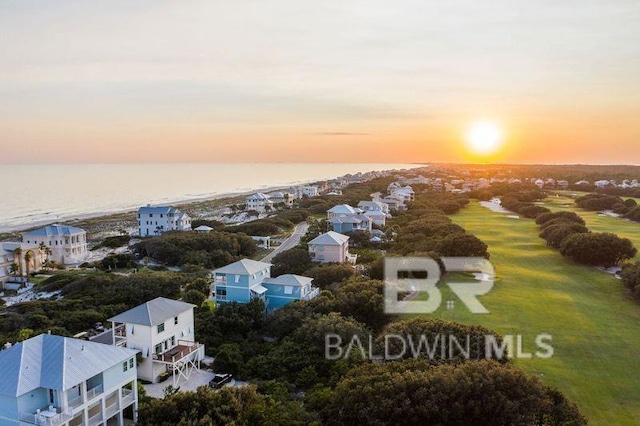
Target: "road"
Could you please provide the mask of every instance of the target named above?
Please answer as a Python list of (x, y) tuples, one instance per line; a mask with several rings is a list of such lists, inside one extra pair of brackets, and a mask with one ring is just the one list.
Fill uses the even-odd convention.
[(263, 262), (269, 262), (278, 254), (282, 252), (290, 249), (298, 245), (301, 239), (307, 232), (309, 225), (307, 222), (304, 222), (297, 224), (291, 236), (288, 238), (279, 246), (272, 252), (260, 260)]

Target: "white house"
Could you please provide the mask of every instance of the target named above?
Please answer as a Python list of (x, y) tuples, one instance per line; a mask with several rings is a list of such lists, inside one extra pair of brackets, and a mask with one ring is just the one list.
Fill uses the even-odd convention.
[(376, 210), (371, 210), (366, 212), (363, 214), (372, 221), (373, 224), (380, 226), (385, 226), (386, 224), (386, 220), (387, 216), (384, 212)]
[(349, 249), (348, 236), (331, 231), (330, 231), (315, 238), (308, 243), (309, 254), (313, 262), (328, 263), (342, 263), (344, 262), (355, 263), (357, 259), (357, 255), (350, 254), (348, 250)]
[(267, 196), (272, 203), (277, 205), (278, 204), (282, 205), (287, 208), (291, 208), (293, 206), (295, 199), (295, 195), (291, 193), (287, 192), (278, 191), (267, 194)]
[(185, 213), (174, 207), (168, 206), (152, 206), (148, 205), (138, 209), (138, 218), (139, 236), (156, 236), (168, 231), (180, 231), (191, 230), (191, 218)]
[(157, 382), (161, 374), (166, 372), (172, 374), (174, 387), (181, 378), (189, 380), (192, 370), (200, 368), (200, 362), (204, 356), (204, 346), (195, 341), (194, 311), (195, 305), (166, 298), (159, 297), (109, 319), (112, 324), (111, 329), (93, 339), (94, 341), (137, 350), (141, 352), (142, 360), (138, 367), (138, 378), (152, 382)]
[(97, 425), (101, 426), (130, 424), (137, 421), (138, 401), (136, 378), (136, 350), (104, 345), (82, 340), (47, 334), (43, 334), (19, 343), (0, 352), (0, 425), (45, 425), (60, 426)]
[(380, 211), (386, 214), (389, 214), (389, 206), (383, 202), (372, 200), (374, 201), (359, 201), (358, 206), (363, 212), (376, 211)]
[(67, 265), (76, 265), (85, 261), (88, 256), (86, 233), (83, 229), (71, 226), (58, 224), (54, 224), (21, 234), (23, 243), (32, 244), (38, 246), (42, 243), (50, 248), (51, 252), (49, 258), (55, 262)]
[(353, 216), (359, 214), (363, 212), (360, 208), (354, 208), (347, 204), (340, 204), (342, 205), (337, 205), (333, 207), (327, 211), (327, 219), (330, 219), (334, 217), (346, 217)]
[(407, 186), (401, 187), (394, 188), (389, 191), (390, 195), (400, 199), (406, 202), (410, 202), (414, 201), (415, 197), (415, 193), (411, 186)]
[(318, 186), (310, 185), (308, 186), (304, 186), (300, 187), (300, 191), (303, 197), (314, 197), (319, 196), (320, 191), (319, 190)]
[(245, 201), (246, 203), (246, 211), (254, 210), (260, 212), (264, 212), (272, 208), (273, 203), (266, 194), (259, 192), (246, 197)]
[[(24, 275), (39, 271), (42, 267), (44, 260), (46, 257), (39, 245), (26, 243), (14, 242), (0, 242), (0, 287), (7, 289), (18, 289), (22, 280), (18, 278)], [(11, 270), (14, 264), (18, 267), (15, 271)], [(7, 284), (10, 282), (15, 282), (18, 284)]]

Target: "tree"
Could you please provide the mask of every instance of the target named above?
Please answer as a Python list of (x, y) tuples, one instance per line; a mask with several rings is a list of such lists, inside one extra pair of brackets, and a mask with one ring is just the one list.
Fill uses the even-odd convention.
[(335, 308), (345, 317), (351, 317), (376, 331), (380, 330), (391, 321), (394, 317), (385, 313), (384, 309), (383, 282), (375, 280), (369, 280), (362, 278), (352, 278), (340, 287), (336, 293), (336, 301)]
[(22, 266), (22, 258), (21, 258), (23, 253), (22, 249), (19, 247), (14, 250), (14, 256), (17, 257), (18, 261), (18, 268), (19, 274), (22, 278), (23, 275)]
[(577, 407), (556, 390), (546, 386), (535, 376), (530, 376), (509, 365), (486, 360), (455, 365), (430, 366), (427, 362), (410, 360), (399, 363), (394, 362), (381, 365), (367, 363), (353, 369), (339, 382), (321, 413), (323, 420), (329, 424), (336, 425), (366, 424), (371, 425), (397, 424), (408, 425), (561, 425), (586, 425), (586, 420), (580, 413)]
[(201, 307), (207, 297), (206, 295), (197, 290), (188, 290), (183, 294), (182, 299), (185, 303), (190, 303), (197, 306), (197, 307)]
[(18, 263), (15, 263), (15, 262), (10, 265), (9, 270), (10, 274), (11, 274), (16, 278), (20, 267), (19, 267)]
[[(496, 333), (484, 327), (477, 325), (467, 325), (435, 318), (421, 317), (392, 323), (377, 340), (378, 345), (386, 345), (391, 356), (400, 356), (400, 359), (410, 359), (415, 358), (426, 359), (431, 364), (451, 363), (455, 364), (472, 360), (481, 360), (487, 358), (488, 343), (486, 336), (493, 336), (498, 345), (502, 344), (502, 338)], [(468, 358), (464, 351), (448, 351), (456, 340), (466, 349), (467, 338), (469, 342), (469, 351)], [(508, 358), (505, 354), (501, 356), (494, 353), (493, 358), (500, 362), (507, 362)], [(416, 354), (406, 345), (410, 339), (416, 352)], [(426, 339), (426, 345), (419, 346), (420, 339)], [(386, 337), (387, 341), (385, 343), (385, 336), (399, 336), (403, 339)], [(447, 351), (440, 351), (442, 343), (446, 346)], [(443, 343), (442, 336), (446, 336), (447, 340)]]
[(441, 240), (436, 244), (435, 249), (441, 256), (481, 257), (489, 257), (487, 250), (488, 246), (476, 236), (468, 234), (452, 234), (454, 235), (449, 235)]
[(31, 262), (33, 258), (34, 255), (30, 250), (26, 252), (24, 256), (26, 271), (27, 276), (30, 275), (30, 270)]
[(280, 253), (273, 258), (272, 263), (272, 276), (278, 276), (282, 274), (302, 274), (312, 266), (312, 262), (307, 249), (298, 247)]
[(325, 289), (331, 286), (331, 285), (343, 282), (350, 277), (354, 275), (354, 269), (350, 266), (342, 264), (324, 264), (313, 267), (306, 272), (306, 274), (314, 279), (313, 284), (321, 289)]
[(552, 220), (558, 219), (562, 219), (565, 221), (577, 223), (585, 226), (585, 221), (580, 216), (573, 212), (561, 211), (563, 212), (552, 212), (544, 213), (536, 217), (536, 224), (541, 225), (541, 226)]
[(542, 206), (532, 205), (519, 209), (518, 213), (519, 213), (526, 218), (535, 218), (540, 215), (546, 213), (550, 212), (550, 210)]
[(585, 226), (569, 222), (563, 222), (544, 228), (539, 236), (547, 241), (548, 245), (555, 248), (559, 248), (563, 241), (571, 235), (578, 233), (588, 233), (589, 231)]
[(625, 238), (621, 238), (614, 234), (610, 233), (579, 233), (570, 236), (563, 241), (560, 247), (560, 253), (565, 256), (579, 263), (595, 266), (613, 267), (624, 260), (633, 258), (637, 254), (637, 250), (632, 244), (630, 240)]
[(622, 280), (624, 285), (628, 288), (634, 298), (640, 298), (640, 262), (637, 262), (634, 264), (625, 265), (622, 270), (621, 275)]
[(22, 328), (18, 333), (18, 340), (20, 341), (24, 341), (30, 338), (34, 335), (34, 330), (29, 328)]
[(218, 373), (226, 373), (237, 374), (243, 364), (243, 356), (239, 344), (235, 343), (231, 343), (227, 344), (224, 344), (219, 347), (214, 358), (213, 369)]

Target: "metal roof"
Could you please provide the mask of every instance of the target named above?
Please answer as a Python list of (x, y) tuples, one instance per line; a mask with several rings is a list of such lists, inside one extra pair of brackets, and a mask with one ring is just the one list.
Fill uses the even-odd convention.
[(286, 285), (289, 286), (302, 286), (311, 283), (313, 280), (313, 278), (298, 275), (290, 274), (285, 274), (279, 276), (275, 278), (269, 278), (264, 280), (262, 284)]
[(54, 224), (52, 225), (46, 226), (32, 231), (26, 232), (21, 235), (26, 236), (58, 236), (76, 234), (85, 233), (85, 230), (80, 228), (66, 225), (58, 224)]
[(325, 245), (341, 245), (349, 240), (349, 237), (345, 235), (332, 231), (323, 234), (311, 240), (308, 244)]
[(343, 204), (341, 205), (337, 205), (328, 210), (328, 212), (336, 214), (356, 214), (357, 212), (358, 211), (351, 206), (347, 204)]
[(155, 206), (147, 205), (138, 209), (138, 214), (161, 214), (178, 213), (182, 213), (179, 209), (169, 206)]
[(233, 263), (217, 269), (212, 272), (217, 273), (228, 274), (241, 275), (251, 275), (271, 267), (271, 264), (269, 263), (262, 262), (249, 259), (243, 259)]
[(15, 345), (8, 349), (0, 351), (0, 394), (12, 397), (16, 397), (32, 391), (38, 388), (44, 388), (62, 391), (69, 389), (86, 380), (134, 356), (138, 352), (135, 350), (54, 335), (42, 334)]
[(188, 310), (192, 309), (196, 306), (185, 302), (159, 297), (150, 301), (140, 305), (109, 319), (108, 321), (120, 323), (136, 324), (148, 326), (152, 326), (160, 324)]

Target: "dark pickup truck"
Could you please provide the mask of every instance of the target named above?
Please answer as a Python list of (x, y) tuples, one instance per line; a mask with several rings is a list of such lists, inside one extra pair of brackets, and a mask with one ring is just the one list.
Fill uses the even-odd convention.
[(233, 379), (232, 374), (215, 374), (215, 376), (209, 383), (209, 387), (216, 389), (218, 389), (222, 388), (225, 384), (230, 383), (232, 379)]

